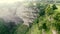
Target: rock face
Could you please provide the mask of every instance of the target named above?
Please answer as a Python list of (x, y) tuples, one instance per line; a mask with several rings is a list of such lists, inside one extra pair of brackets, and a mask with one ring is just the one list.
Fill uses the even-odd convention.
[(28, 7), (20, 3), (21, 4), (16, 5), (18, 4), (14, 4), (8, 5), (7, 3), (7, 6), (2, 7), (4, 8), (0, 8), (0, 18), (2, 18), (7, 22), (11, 21), (16, 23), (17, 25), (20, 21), (21, 22), (25, 25), (29, 25), (30, 22), (31, 24), (36, 17), (37, 19), (37, 13), (38, 15), (37, 11), (33, 10), (32, 8), (28, 8)]

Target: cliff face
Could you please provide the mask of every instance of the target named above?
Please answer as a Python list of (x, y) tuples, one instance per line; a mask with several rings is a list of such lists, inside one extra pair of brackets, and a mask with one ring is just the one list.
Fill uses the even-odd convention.
[(37, 19), (37, 13), (38, 15), (37, 11), (36, 11), (33, 9), (26, 6), (22, 3), (17, 3), (19, 4), (6, 4), (6, 5), (2, 7), (1, 5), (0, 8), (0, 18), (3, 18), (6, 22), (13, 21), (11, 22), (16, 22), (16, 24), (19, 22), (25, 22), (22, 24), (26, 25), (29, 25), (30, 22), (31, 24), (36, 17)]

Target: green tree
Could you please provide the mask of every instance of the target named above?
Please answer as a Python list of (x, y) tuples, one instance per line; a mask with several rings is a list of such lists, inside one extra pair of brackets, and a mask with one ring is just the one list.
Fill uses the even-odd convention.
[(56, 5), (54, 3), (52, 7), (53, 9), (53, 10), (57, 9)]

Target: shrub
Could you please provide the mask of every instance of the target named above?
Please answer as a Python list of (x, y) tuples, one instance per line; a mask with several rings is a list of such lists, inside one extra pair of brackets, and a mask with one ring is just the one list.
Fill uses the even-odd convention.
[(52, 7), (53, 9), (53, 10), (57, 9), (56, 5), (54, 3)]
[(4, 20), (0, 19), (0, 34), (8, 34), (8, 31), (5, 25), (5, 24)]
[(55, 20), (60, 21), (60, 13), (57, 13), (54, 18)]
[(22, 25), (18, 27), (18, 29), (13, 33), (16, 34), (26, 34), (26, 31), (27, 33), (29, 29), (28, 26), (22, 24)]
[(40, 9), (39, 15), (41, 16), (45, 15), (45, 10), (44, 9)]

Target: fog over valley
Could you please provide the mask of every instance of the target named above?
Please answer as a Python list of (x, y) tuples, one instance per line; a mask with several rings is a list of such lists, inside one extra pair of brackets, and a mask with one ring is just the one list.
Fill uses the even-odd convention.
[[(24, 22), (25, 25), (29, 25), (28, 24), (33, 22), (34, 18), (38, 18), (37, 17), (37, 14), (35, 13), (36, 11), (31, 8), (28, 7), (24, 4), (26, 3), (19, 2), (16, 2), (12, 3), (0, 3), (0, 18), (4, 18), (3, 19), (8, 22), (10, 21), (19, 22), (22, 20), (19, 21), (19, 18), (21, 18)], [(34, 16), (35, 16), (36, 17), (34, 17)]]

